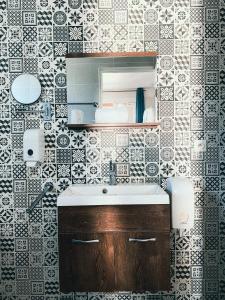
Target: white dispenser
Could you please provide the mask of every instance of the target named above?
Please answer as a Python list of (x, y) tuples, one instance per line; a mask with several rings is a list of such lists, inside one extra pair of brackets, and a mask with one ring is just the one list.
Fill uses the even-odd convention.
[(45, 150), (44, 141), (44, 131), (40, 129), (29, 129), (24, 132), (23, 141), (23, 160), (27, 162), (27, 166), (32, 167), (36, 166), (36, 165), (39, 161), (40, 163), (44, 161), (44, 148)]
[(167, 190), (170, 194), (171, 198), (172, 216), (172, 228), (180, 230), (181, 235), (184, 230), (190, 230), (194, 225), (194, 192), (193, 185), (190, 179), (183, 177), (172, 177), (167, 179)]

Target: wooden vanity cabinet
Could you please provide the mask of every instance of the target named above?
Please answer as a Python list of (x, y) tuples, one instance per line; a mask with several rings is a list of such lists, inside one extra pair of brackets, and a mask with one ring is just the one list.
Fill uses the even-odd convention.
[(170, 214), (169, 205), (148, 205), (130, 206), (103, 206), (81, 207), (58, 207), (59, 227), (59, 261), (60, 291), (65, 292), (78, 291), (82, 292), (91, 291), (101, 292), (120, 291), (149, 291), (168, 290), (170, 287), (170, 278), (169, 274), (170, 262)]
[(169, 234), (161, 234), (149, 232), (141, 232), (130, 232), (115, 234), (115, 237), (118, 244), (115, 245), (115, 270), (116, 286), (118, 290), (135, 291), (152, 291), (165, 290), (169, 289), (169, 242), (168, 244)]
[[(110, 291), (115, 289), (114, 279), (115, 277), (114, 268), (113, 237), (111, 233), (75, 233), (71, 234), (63, 234), (59, 235), (60, 270), (60, 283), (61, 291), (67, 292), (72, 291), (78, 291), (82, 292), (89, 291)], [(83, 243), (80, 241), (94, 241), (89, 243)], [(64, 249), (66, 244), (66, 251)]]

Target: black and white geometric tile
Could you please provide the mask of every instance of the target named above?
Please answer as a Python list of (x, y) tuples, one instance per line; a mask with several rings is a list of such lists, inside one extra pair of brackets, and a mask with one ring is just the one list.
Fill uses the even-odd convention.
[[(224, 0), (82, 0), (29, 0), (0, 0), (0, 240), (0, 271), (1, 277), (0, 290), (2, 299), (45, 300), (67, 299), (94, 300), (99, 299), (122, 300), (181, 299), (194, 300), (225, 299), (224, 260), (225, 242), (225, 215), (223, 207), (225, 203), (225, 120), (225, 17)], [(24, 210), (36, 197), (44, 183), (51, 178), (59, 193), (72, 183), (108, 183), (110, 158), (116, 162), (118, 183), (160, 183), (164, 188), (167, 177), (176, 175), (192, 177), (195, 189), (195, 228), (181, 238), (173, 231), (171, 238), (171, 266), (172, 274), (170, 291), (156, 294), (123, 292), (117, 294), (79, 293), (64, 295), (59, 293), (56, 202), (57, 193), (48, 193), (29, 218)], [(67, 52), (142, 51), (159, 50), (158, 79), (159, 85), (158, 94), (161, 129), (143, 130), (129, 129), (107, 130), (69, 131), (67, 127), (65, 56)], [(53, 110), (52, 120), (44, 123), (42, 115), (15, 113), (16, 104), (9, 91), (11, 81), (23, 72), (35, 74), (43, 85), (40, 106), (46, 101), (51, 103)], [(22, 156), (22, 141), (24, 129), (41, 127), (45, 129), (45, 161), (40, 168), (26, 168)], [(206, 147), (203, 151), (195, 149), (194, 144), (206, 140)]]

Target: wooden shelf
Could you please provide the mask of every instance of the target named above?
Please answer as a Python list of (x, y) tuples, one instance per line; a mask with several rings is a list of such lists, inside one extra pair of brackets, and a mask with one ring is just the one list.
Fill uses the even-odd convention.
[(68, 124), (68, 128), (73, 129), (93, 129), (100, 128), (98, 129), (105, 128), (155, 128), (159, 126), (160, 124), (160, 122), (153, 122), (151, 123), (111, 123), (106, 123), (80, 124)]
[(147, 52), (109, 52), (91, 53), (68, 53), (66, 56), (66, 58), (72, 58), (91, 57), (154, 57), (158, 56), (158, 52), (154, 51), (151, 51)]

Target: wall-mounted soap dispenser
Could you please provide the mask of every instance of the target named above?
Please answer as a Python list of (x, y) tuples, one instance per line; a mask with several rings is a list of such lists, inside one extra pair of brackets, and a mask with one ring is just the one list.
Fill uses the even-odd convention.
[(167, 179), (167, 190), (171, 196), (171, 201), (172, 223), (172, 228), (177, 229), (182, 236), (184, 231), (192, 229), (194, 225), (194, 190), (192, 182), (189, 178), (181, 177), (171, 177)]
[(44, 131), (40, 129), (29, 129), (24, 132), (23, 141), (23, 158), (25, 162), (26, 160), (27, 166), (32, 167), (36, 166), (39, 162), (40, 163), (44, 161), (44, 148), (45, 150), (44, 143)]

